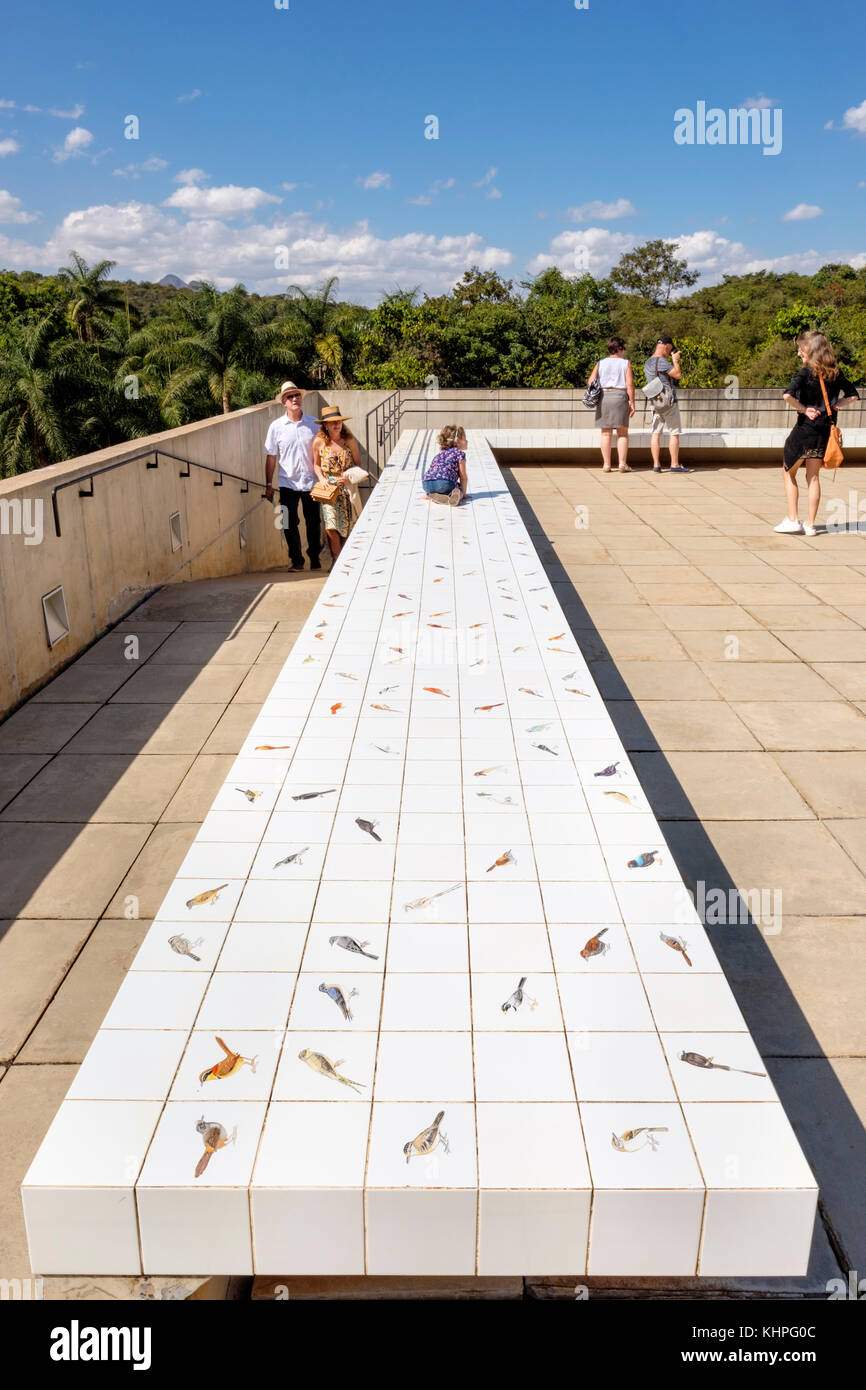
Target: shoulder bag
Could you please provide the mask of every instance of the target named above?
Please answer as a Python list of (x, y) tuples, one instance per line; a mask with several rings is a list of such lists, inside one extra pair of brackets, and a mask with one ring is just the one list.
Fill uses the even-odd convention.
[(654, 375), (649, 378), (645, 386), (641, 388), (644, 395), (651, 405), (654, 411), (661, 413), (668, 410), (673, 406), (675, 399), (672, 384), (662, 381), (662, 375), (656, 366)]
[(831, 421), (830, 432), (823, 458), (822, 468), (835, 469), (845, 461), (842, 446), (843, 440), (842, 433), (838, 426), (832, 422), (832, 415), (823, 375), (818, 373), (823, 398), (828, 417)]
[(584, 406), (590, 409), (596, 408), (603, 394), (603, 391), (598, 374), (595, 379), (589, 383), (584, 395), (583, 400)]

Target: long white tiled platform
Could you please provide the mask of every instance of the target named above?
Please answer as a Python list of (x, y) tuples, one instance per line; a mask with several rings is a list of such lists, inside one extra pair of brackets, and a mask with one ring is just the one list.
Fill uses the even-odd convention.
[[(488, 1274), (795, 1275), (805, 1273), (817, 1198), (815, 1182), (483, 434), (472, 434), (469, 452), (470, 501), (456, 510), (428, 503), (420, 489), (420, 467), (436, 446), (426, 432), (404, 434), (217, 798), (22, 1185), (33, 1270), (45, 1274)], [(199, 1079), (225, 1056), (216, 1038), (244, 1060), (224, 1079)], [(198, 1177), (202, 1122), (224, 1139)], [(700, 1054), (736, 1071), (690, 1065), (680, 1053)], [(410, 1147), (444, 1113), (426, 1154)], [(314, 1055), (329, 1059), (338, 1078), (309, 1066)], [(689, 959), (662, 940), (662, 936), (682, 938)], [(339, 939), (354, 938), (367, 954), (346, 950)]]

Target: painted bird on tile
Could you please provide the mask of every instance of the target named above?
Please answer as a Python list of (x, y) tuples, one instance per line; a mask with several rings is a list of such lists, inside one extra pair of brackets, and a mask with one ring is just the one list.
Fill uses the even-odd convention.
[(225, 1054), (223, 1058), (202, 1072), (199, 1077), (200, 1085), (206, 1082), (226, 1079), (236, 1074), (244, 1065), (248, 1065), (251, 1071), (255, 1074), (258, 1058), (258, 1054), (252, 1058), (247, 1058), (238, 1053), (232, 1051), (220, 1037), (216, 1036), (215, 1041)]
[(433, 1123), (404, 1145), (403, 1150), (407, 1165), (413, 1156), (425, 1156), (433, 1152), (440, 1143), (445, 1153), (450, 1153), (450, 1147), (446, 1135), (440, 1128), (445, 1112), (440, 1110), (435, 1117)]
[(687, 952), (687, 944), (683, 938), (670, 936), (660, 931), (659, 935), (662, 942), (675, 951), (681, 953), (686, 964), (691, 967), (692, 963)]
[(647, 851), (637, 855), (634, 859), (627, 861), (627, 866), (631, 869), (648, 867), (657, 861), (660, 865), (663, 861), (660, 851)]
[(765, 1077), (766, 1073), (739, 1068), (715, 1062), (712, 1057), (706, 1057), (699, 1053), (690, 1051), (681, 1051), (679, 1055), (680, 1059), (695, 1067), (718, 1069), (759, 1077)]
[(177, 954), (188, 957), (197, 962), (200, 962), (201, 958), (195, 954), (193, 948), (201, 944), (203, 938), (199, 937), (194, 942), (190, 942), (188, 938), (180, 934), (176, 934), (168, 938), (168, 943), (171, 949)]
[(610, 949), (609, 944), (602, 941), (601, 939), (607, 932), (609, 928), (605, 927), (588, 939), (580, 953), (581, 957), (588, 960), (598, 955), (603, 955)]
[(298, 1055), (299, 1059), (307, 1064), (310, 1068), (326, 1078), (334, 1080), (353, 1089), (359, 1093), (364, 1088), (362, 1083), (358, 1083), (342, 1075), (337, 1069), (343, 1064), (344, 1058), (333, 1062), (322, 1054), (308, 1049), (302, 1049)]
[(359, 993), (354, 987), (347, 996), (338, 984), (327, 984), (323, 982), (319, 986), (319, 991), (325, 994), (338, 1006), (346, 1021), (352, 1021), (353, 1015), (349, 1006), (349, 1001)]
[(188, 910), (194, 907), (207, 905), (216, 902), (222, 890), (228, 887), (227, 883), (212, 889), (206, 890), (198, 894), (186, 901), (186, 906)]
[(612, 1133), (611, 1140), (613, 1148), (621, 1152), (633, 1152), (646, 1146), (654, 1150), (658, 1147), (658, 1142), (653, 1136), (657, 1133), (668, 1132), (668, 1127), (658, 1126), (654, 1127), (643, 1127), (632, 1130), (628, 1130), (619, 1135)]
[(196, 1123), (196, 1131), (202, 1138), (204, 1146), (204, 1152), (195, 1169), (195, 1178), (199, 1177), (204, 1173), (213, 1154), (230, 1143), (235, 1142), (238, 1128), (235, 1126), (230, 1137), (223, 1125), (218, 1122), (208, 1122), (203, 1117)]
[(308, 852), (311, 847), (307, 846), (300, 849), (286, 856), (282, 859), (274, 864), (274, 869), (295, 863), (302, 864), (303, 860), (302, 856)]
[(245, 797), (249, 802), (253, 803), (262, 796), (262, 792), (258, 790), (236, 787), (235, 790)]
[(537, 1007), (537, 1000), (525, 993), (525, 988), (527, 977), (521, 977), (516, 988), (509, 997), (501, 1006), (502, 1013), (507, 1013), (510, 1009), (516, 1013), (519, 1008), (525, 1001), (529, 1002), (530, 1011), (534, 1011)]
[(378, 960), (378, 956), (368, 952), (364, 948), (371, 943), (368, 941), (358, 942), (354, 937), (343, 935), (336, 935), (329, 938), (329, 944), (338, 946), (347, 951), (364, 956), (371, 959)]
[(377, 842), (381, 842), (382, 837), (377, 834), (374, 827), (380, 822), (373, 820), (368, 820), (360, 817), (356, 817), (355, 822), (359, 829), (368, 834)]
[(609, 765), (601, 770), (594, 773), (594, 777), (610, 777), (616, 775), (617, 769), (619, 765), (619, 760)]

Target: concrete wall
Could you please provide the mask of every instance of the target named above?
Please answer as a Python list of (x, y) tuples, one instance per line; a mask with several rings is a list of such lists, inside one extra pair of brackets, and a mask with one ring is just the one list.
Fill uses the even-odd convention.
[[(135, 606), (149, 592), (163, 583), (263, 570), (286, 564), (282, 532), (274, 527), (274, 509), (261, 499), (264, 476), (263, 442), (269, 421), (281, 412), (279, 403), (271, 402), (0, 481), (0, 714), (8, 712)], [(148, 469), (144, 459), (94, 478), (92, 498), (81, 498), (75, 485), (58, 494), (61, 536), (56, 538), (50, 497), (55, 486), (95, 468), (129, 458), (157, 445), (183, 458), (225, 469), (251, 481), (249, 492), (241, 493), (241, 484), (227, 478), (216, 488), (213, 475), (192, 467), (189, 478), (180, 478), (181, 465), (162, 457), (157, 469)], [(41, 598), (59, 585), (63, 586), (71, 632), (54, 647), (48, 647)], [(180, 513), (183, 548), (172, 551), (169, 518), (176, 511)], [(246, 517), (247, 547), (239, 547), (239, 522)], [(305, 404), (318, 412), (318, 395), (312, 392)], [(20, 533), (25, 523), (32, 536)]]

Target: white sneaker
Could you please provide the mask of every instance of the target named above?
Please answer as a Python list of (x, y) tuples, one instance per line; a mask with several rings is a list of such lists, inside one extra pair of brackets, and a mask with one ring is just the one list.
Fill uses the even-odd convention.
[(816, 527), (805, 524), (803, 527), (803, 534), (808, 537), (812, 537), (817, 536), (818, 532)]
[(787, 517), (784, 520), (773, 528), (775, 532), (786, 534), (803, 534), (804, 530), (803, 524), (798, 520), (792, 520)]

